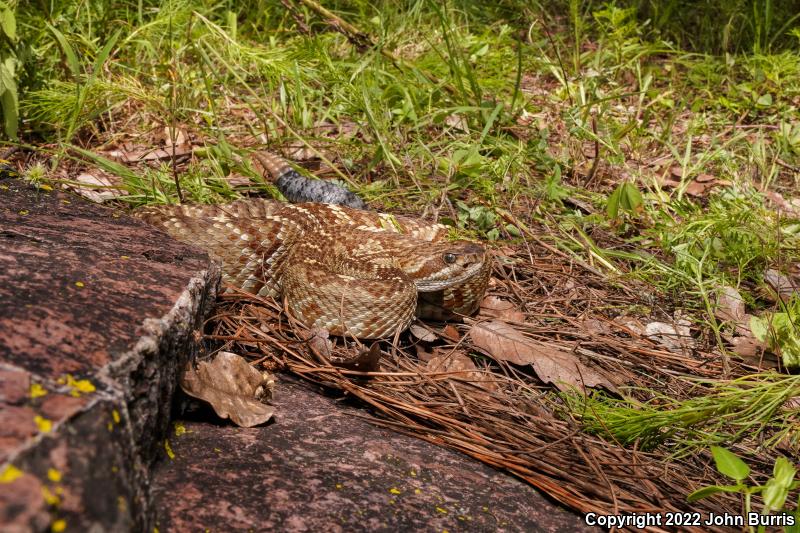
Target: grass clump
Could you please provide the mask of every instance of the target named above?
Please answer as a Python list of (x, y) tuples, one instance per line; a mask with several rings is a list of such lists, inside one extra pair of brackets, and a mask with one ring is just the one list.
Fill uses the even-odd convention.
[(600, 392), (589, 395), (569, 394), (563, 395), (571, 414), (580, 420), (585, 430), (598, 434), (624, 445), (635, 445), (644, 450), (651, 450), (668, 441), (675, 457), (716, 445), (768, 437), (756, 445), (770, 447), (780, 445), (790, 448), (800, 444), (800, 435), (797, 431), (796, 421), (800, 408), (787, 406), (786, 401), (800, 394), (800, 377), (772, 374), (755, 374), (730, 381), (698, 384), (700, 394), (684, 401), (660, 394), (645, 402), (629, 399), (617, 399)]

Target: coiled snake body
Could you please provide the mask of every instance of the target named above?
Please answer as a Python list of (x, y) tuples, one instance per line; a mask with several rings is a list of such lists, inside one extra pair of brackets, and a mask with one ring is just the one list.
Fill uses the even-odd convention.
[[(151, 207), (137, 211), (137, 216), (164, 229), (177, 239), (201, 247), (222, 263), (223, 281), (257, 295), (285, 298), (291, 314), (309, 327), (323, 328), (334, 334), (369, 339), (385, 337), (406, 328), (415, 315), (439, 318), (444, 314), (468, 314), (475, 311), (486, 289), (491, 268), (490, 256), (483, 246), (469, 241), (446, 241), (447, 227), (415, 219), (320, 203), (291, 204), (263, 199), (246, 199), (223, 205), (192, 205)], [(275, 177), (281, 160), (275, 157), (268, 171)]]

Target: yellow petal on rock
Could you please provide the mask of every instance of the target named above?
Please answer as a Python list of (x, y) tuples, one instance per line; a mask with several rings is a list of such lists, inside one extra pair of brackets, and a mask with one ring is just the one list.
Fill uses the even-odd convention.
[(23, 472), (17, 468), (13, 465), (9, 464), (0, 473), (0, 484), (5, 484), (10, 483), (14, 481), (23, 475)]
[(52, 421), (38, 415), (34, 416), (34, 421), (38, 428), (40, 432), (45, 433), (49, 433), (52, 429)]

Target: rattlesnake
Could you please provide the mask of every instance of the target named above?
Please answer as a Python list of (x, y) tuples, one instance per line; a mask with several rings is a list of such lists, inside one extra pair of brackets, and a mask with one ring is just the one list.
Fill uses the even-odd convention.
[[(482, 245), (467, 241), (447, 241), (447, 226), (409, 218), (321, 203), (290, 204), (265, 199), (246, 199), (223, 205), (191, 205), (150, 207), (138, 210), (134, 215), (162, 228), (179, 240), (200, 246), (222, 263), (224, 281), (257, 295), (285, 298), (291, 314), (309, 327), (323, 328), (334, 334), (369, 339), (385, 337), (408, 326), (414, 315), (439, 317), (443, 313), (468, 314), (475, 311), (486, 289), (491, 268), (490, 256)], [(275, 179), (291, 168), (275, 156), (260, 152), (258, 160)]]

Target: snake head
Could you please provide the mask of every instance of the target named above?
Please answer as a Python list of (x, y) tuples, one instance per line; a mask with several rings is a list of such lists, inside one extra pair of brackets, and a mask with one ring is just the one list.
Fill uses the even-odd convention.
[(426, 259), (416, 265), (417, 268), (403, 268), (413, 280), (419, 292), (430, 292), (442, 290), (460, 284), (483, 271), (484, 266), (489, 259), (486, 249), (479, 244), (467, 241), (454, 241), (426, 245)]

